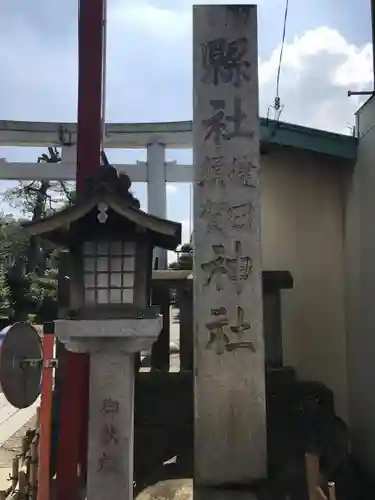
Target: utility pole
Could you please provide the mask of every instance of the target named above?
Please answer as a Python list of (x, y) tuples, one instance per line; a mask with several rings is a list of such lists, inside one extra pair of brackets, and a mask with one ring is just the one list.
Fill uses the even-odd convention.
[(362, 91), (348, 91), (348, 97), (350, 97), (356, 95), (374, 95), (375, 91), (375, 0), (371, 0), (371, 24), (372, 38), (373, 60), (373, 90), (371, 91), (366, 91), (368, 90)]
[[(77, 196), (83, 196), (85, 189), (85, 180), (99, 171), (102, 140), (103, 124), (102, 106), (103, 100), (103, 66), (106, 0), (79, 0), (78, 29), (79, 46), (78, 71), (77, 166)], [(83, 481), (85, 481), (87, 462), (88, 410), (89, 388), (89, 355), (70, 352), (65, 349), (62, 355), (61, 371), (60, 402), (57, 467), (57, 483), (56, 488), (57, 500), (78, 500)], [(78, 478), (78, 469), (82, 472)]]

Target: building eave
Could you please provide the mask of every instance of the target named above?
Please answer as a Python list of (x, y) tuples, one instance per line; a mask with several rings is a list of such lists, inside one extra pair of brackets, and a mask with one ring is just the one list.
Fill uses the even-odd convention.
[(357, 155), (357, 141), (356, 137), (321, 130), (292, 124), (285, 122), (278, 122), (271, 120), (261, 119), (261, 139), (263, 143), (269, 142), (284, 147), (290, 147), (294, 148), (332, 156), (338, 158), (349, 160), (355, 162)]
[(104, 203), (111, 209), (123, 218), (132, 222), (138, 226), (168, 239), (168, 243), (165, 248), (174, 249), (181, 243), (181, 224), (176, 222), (160, 218), (149, 214), (141, 210), (125, 204), (117, 197), (108, 192), (98, 192), (85, 199), (50, 216), (44, 218), (38, 221), (28, 221), (22, 224), (28, 234), (44, 236), (45, 234), (48, 240), (48, 235), (60, 230), (66, 232), (70, 225), (87, 215), (99, 203)]

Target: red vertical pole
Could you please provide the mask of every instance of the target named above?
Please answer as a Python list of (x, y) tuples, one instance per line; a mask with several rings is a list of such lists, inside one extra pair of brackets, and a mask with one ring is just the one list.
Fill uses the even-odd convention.
[[(40, 422), (39, 455), (38, 480), (38, 487), (37, 500), (51, 500), (51, 495), (50, 484), (51, 480), (50, 475), (51, 443), (52, 399), (53, 373), (53, 366), (44, 366), (43, 369), (41, 389)], [(43, 345), (43, 358), (44, 362), (53, 358), (54, 340), (53, 330), (51, 331), (53, 324), (45, 324), (44, 328)]]
[[(84, 192), (86, 179), (96, 173), (100, 167), (100, 160), (102, 117), (103, 37), (104, 0), (79, 0), (79, 25), (78, 30), (79, 48), (78, 98), (77, 153), (77, 195), (82, 196)], [(89, 387), (88, 383), (89, 375), (89, 357), (85, 354), (79, 354), (65, 351), (62, 359), (61, 402), (61, 406), (59, 418), (59, 436), (57, 466), (57, 477), (56, 488), (57, 500), (78, 500), (80, 485), (77, 470), (80, 463), (85, 473), (87, 462), (88, 409)]]
[(102, 129), (102, 89), (103, 67), (103, 29), (105, 0), (80, 0), (79, 29), (79, 69), (78, 92), (78, 127), (77, 156), (77, 193), (81, 196), (84, 192), (86, 178), (96, 173), (100, 167), (100, 160)]

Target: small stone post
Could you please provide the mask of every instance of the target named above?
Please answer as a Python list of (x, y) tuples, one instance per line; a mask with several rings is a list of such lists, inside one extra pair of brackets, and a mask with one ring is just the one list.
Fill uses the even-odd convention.
[(76, 352), (86, 352), (90, 354), (89, 436), (88, 457), (87, 500), (116, 500), (120, 497), (126, 500), (133, 500), (133, 452), (134, 416), (134, 354), (143, 350), (149, 350), (160, 332), (162, 325), (162, 316), (151, 319), (87, 320), (80, 321), (60, 320), (55, 321), (56, 333), (69, 350)]

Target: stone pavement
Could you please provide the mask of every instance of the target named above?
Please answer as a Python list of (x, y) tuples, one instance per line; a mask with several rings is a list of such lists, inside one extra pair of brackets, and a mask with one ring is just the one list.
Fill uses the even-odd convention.
[(25, 409), (19, 410), (15, 408), (7, 402), (3, 393), (0, 393), (0, 491), (3, 491), (9, 487), (9, 483), (8, 479), (11, 472), (12, 460), (21, 450), (22, 439), (25, 435), (28, 429), (35, 427), (36, 421), (36, 410), (40, 403), (39, 399), (30, 407)]
[(252, 492), (248, 491), (214, 489), (209, 489), (193, 488), (193, 480), (189, 478), (181, 478), (161, 481), (145, 489), (136, 496), (135, 500), (257, 500), (257, 498)]

